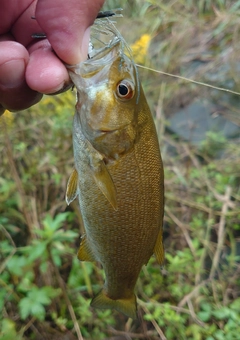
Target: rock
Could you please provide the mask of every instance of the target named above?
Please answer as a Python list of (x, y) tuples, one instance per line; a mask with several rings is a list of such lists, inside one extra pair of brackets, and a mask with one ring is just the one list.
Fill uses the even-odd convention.
[(168, 129), (177, 136), (193, 144), (193, 145), (200, 146), (201, 142), (206, 139), (206, 133), (210, 131), (213, 132), (220, 133), (227, 139), (231, 139), (240, 136), (240, 127), (236, 124), (227, 119), (222, 115), (217, 113), (222, 111), (216, 105), (210, 102), (202, 100), (197, 99), (183, 109), (176, 112), (168, 119), (169, 123)]

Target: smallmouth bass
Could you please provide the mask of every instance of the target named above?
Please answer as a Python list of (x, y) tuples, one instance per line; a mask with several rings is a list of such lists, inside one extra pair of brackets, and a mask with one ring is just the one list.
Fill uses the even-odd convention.
[(139, 81), (136, 67), (132, 59), (125, 54), (126, 45), (120, 34), (108, 19), (104, 26), (104, 31), (112, 34), (113, 38), (108, 44), (96, 51), (92, 50), (88, 60), (77, 65), (68, 67), (69, 74), (77, 90), (77, 101), (73, 127), (73, 144), (75, 167), (67, 184), (66, 200), (69, 205), (78, 196), (79, 203), (86, 233), (82, 237), (77, 257), (82, 261), (96, 261), (101, 263), (105, 273), (105, 283), (103, 289), (92, 299), (91, 306), (104, 309), (108, 308), (117, 310), (132, 318), (137, 318), (137, 306), (134, 288), (142, 266), (147, 264), (151, 255), (155, 254), (157, 262), (162, 265), (164, 261), (164, 252), (162, 238), (162, 232), (164, 201), (164, 175), (158, 140), (152, 116), (143, 91)]

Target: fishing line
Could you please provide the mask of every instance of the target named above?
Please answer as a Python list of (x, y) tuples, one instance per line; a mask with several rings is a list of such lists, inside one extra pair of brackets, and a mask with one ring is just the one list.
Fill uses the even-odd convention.
[(192, 79), (187, 78), (182, 76), (176, 75), (162, 71), (161, 71), (151, 68), (138, 64), (136, 64), (136, 66), (141, 68), (149, 70), (156, 73), (161, 74), (172, 77), (176, 78), (199, 85), (211, 88), (222, 91), (226, 92), (240, 96), (240, 92), (232, 91), (232, 90), (220, 87), (216, 87), (216, 86), (205, 83), (204, 82), (196, 81)]

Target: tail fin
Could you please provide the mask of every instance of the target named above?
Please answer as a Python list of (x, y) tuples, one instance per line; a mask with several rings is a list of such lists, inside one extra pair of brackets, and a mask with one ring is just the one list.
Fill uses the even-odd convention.
[(136, 297), (134, 293), (133, 293), (131, 297), (127, 299), (122, 299), (114, 300), (110, 298), (104, 294), (103, 290), (102, 290), (92, 299), (91, 304), (92, 307), (102, 309), (115, 309), (120, 312), (133, 319), (137, 319), (137, 306)]

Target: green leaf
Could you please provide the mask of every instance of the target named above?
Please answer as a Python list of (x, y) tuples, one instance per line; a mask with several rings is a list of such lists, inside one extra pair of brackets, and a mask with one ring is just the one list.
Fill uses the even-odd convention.
[(230, 308), (240, 313), (240, 298), (237, 298), (237, 299), (232, 302), (234, 303), (231, 303)]
[(59, 288), (54, 288), (50, 286), (46, 286), (41, 289), (45, 292), (46, 296), (47, 295), (52, 299), (60, 295), (61, 291), (61, 289)]
[(33, 305), (31, 309), (31, 315), (36, 317), (38, 320), (43, 321), (45, 317), (46, 312), (44, 306), (41, 304), (39, 303), (37, 303)]
[(202, 311), (198, 313), (198, 316), (201, 321), (205, 322), (209, 321), (209, 320), (211, 316), (211, 312), (207, 311)]
[(43, 221), (44, 228), (47, 230), (52, 232), (52, 233), (58, 229), (62, 226), (62, 222), (67, 220), (67, 216), (70, 214), (66, 212), (67, 213), (61, 213), (57, 215), (56, 215), (54, 219), (48, 214)]
[(25, 270), (24, 270), (28, 263), (27, 258), (24, 256), (20, 256), (14, 255), (8, 260), (7, 265), (8, 270), (13, 274), (20, 277), (22, 276)]
[(41, 259), (45, 251), (46, 251), (47, 243), (43, 241), (38, 241), (37, 244), (33, 245), (28, 247), (29, 251), (29, 256), (28, 258), (29, 262), (32, 262), (36, 260), (37, 259)]
[(44, 306), (50, 305), (51, 303), (51, 299), (59, 295), (60, 291), (60, 289), (55, 289), (51, 287), (46, 286), (42, 288), (33, 287), (31, 291), (29, 291), (26, 297), (22, 299), (19, 303), (19, 309), (21, 318), (24, 320), (29, 316), (34, 316), (41, 321), (44, 320), (45, 314), (45, 310)]
[(20, 340), (23, 338), (18, 334), (17, 334), (16, 330), (16, 326), (14, 322), (12, 320), (8, 319), (3, 319), (1, 323), (0, 321), (0, 339), (3, 340)]
[(217, 330), (215, 334), (214, 334), (216, 339), (219, 340), (226, 340), (226, 338), (224, 332), (221, 330)]
[(51, 300), (46, 292), (45, 290), (44, 292), (44, 288), (39, 288), (41, 289), (35, 289), (29, 292), (28, 297), (31, 300), (37, 303), (39, 302), (40, 303), (44, 305), (49, 305), (51, 302)]
[(230, 314), (230, 312), (229, 308), (225, 307), (222, 308), (218, 310), (213, 311), (212, 314), (216, 319), (221, 320), (229, 318)]
[(206, 302), (205, 302), (201, 304), (201, 309), (207, 312), (211, 312), (212, 311), (212, 307), (211, 304), (210, 304)]
[(79, 234), (73, 231), (69, 231), (59, 230), (53, 235), (52, 240), (55, 241), (63, 242), (66, 241), (73, 241), (77, 236), (78, 238)]
[(32, 301), (28, 298), (26, 297), (21, 299), (18, 305), (19, 306), (19, 310), (21, 319), (25, 320), (31, 313), (31, 309), (32, 307), (31, 305)]
[(17, 286), (17, 291), (25, 294), (30, 290), (32, 289), (33, 285), (34, 276), (34, 272), (32, 271), (28, 271), (21, 279), (20, 283)]
[(34, 316), (41, 321), (44, 320), (45, 314), (45, 309), (43, 305), (41, 303), (34, 301), (30, 298), (27, 297), (22, 299), (21, 300), (19, 303), (19, 308), (21, 319), (25, 320), (28, 316)]

